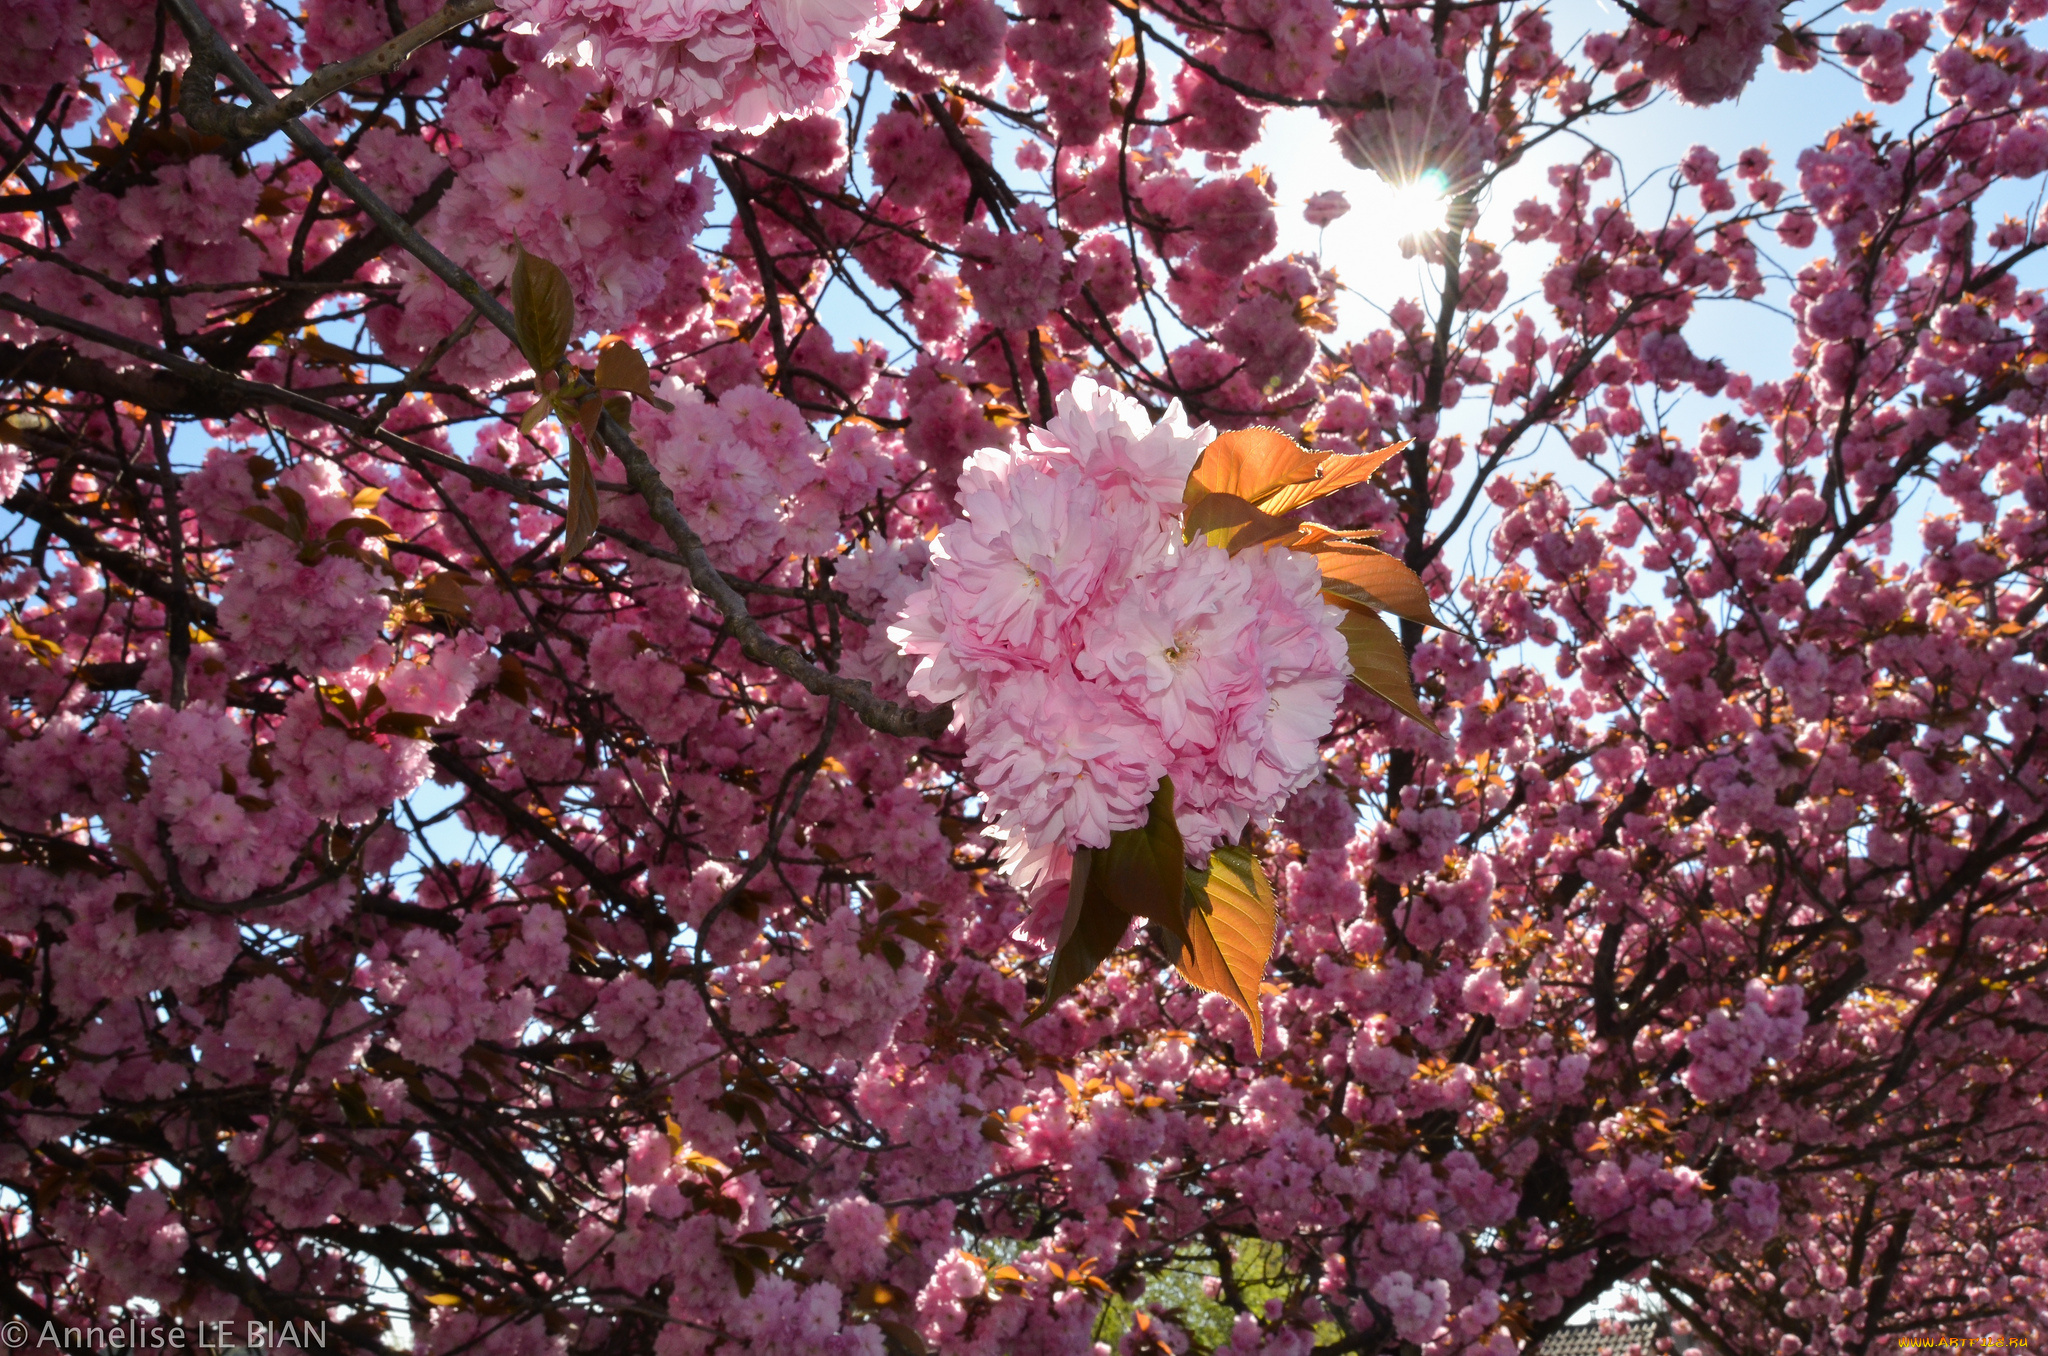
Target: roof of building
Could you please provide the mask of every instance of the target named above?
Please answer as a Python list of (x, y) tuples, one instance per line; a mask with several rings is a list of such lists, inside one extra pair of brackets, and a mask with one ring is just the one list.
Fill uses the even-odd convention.
[(1568, 1326), (1547, 1337), (1540, 1349), (1541, 1356), (1628, 1356), (1632, 1348), (1638, 1348), (1647, 1356), (1655, 1339), (1664, 1334), (1664, 1324), (1658, 1320), (1648, 1319), (1620, 1324), (1587, 1323)]

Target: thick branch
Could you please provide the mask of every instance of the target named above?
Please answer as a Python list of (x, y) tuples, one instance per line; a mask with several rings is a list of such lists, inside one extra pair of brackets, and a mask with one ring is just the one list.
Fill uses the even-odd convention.
[(23, 346), (0, 344), (0, 386), (33, 385), (69, 391), (81, 391), (157, 412), (215, 419), (231, 418), (238, 407), (225, 391), (156, 373), (115, 369), (94, 358), (83, 356), (56, 342), (47, 340)]
[(496, 0), (457, 0), (434, 15), (369, 52), (321, 67), (279, 101), (273, 95), (267, 104), (259, 98), (254, 108), (236, 108), (220, 103), (214, 95), (214, 78), (220, 69), (217, 47), (193, 42), (193, 59), (182, 85), (179, 109), (193, 130), (241, 144), (259, 141), (348, 85), (399, 68), (420, 48), (493, 9)]

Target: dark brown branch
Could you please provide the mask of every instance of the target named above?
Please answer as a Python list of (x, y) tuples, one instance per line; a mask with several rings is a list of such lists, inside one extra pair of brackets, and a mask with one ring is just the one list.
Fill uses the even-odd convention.
[(193, 43), (193, 59), (181, 86), (180, 111), (193, 130), (241, 144), (259, 141), (317, 105), (320, 101), (358, 81), (393, 71), (403, 65), (417, 50), (454, 29), (493, 10), (496, 0), (459, 0), (369, 52), (321, 67), (284, 97), (249, 108), (234, 108), (217, 101), (213, 81), (221, 68), (215, 46)]

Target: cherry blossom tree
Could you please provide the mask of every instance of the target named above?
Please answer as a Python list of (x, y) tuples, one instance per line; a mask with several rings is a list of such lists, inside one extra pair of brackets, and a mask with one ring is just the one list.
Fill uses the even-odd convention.
[[(1522, 3), (1153, 0), (457, 1), (17, 0), (0, 60), (0, 593), (7, 743), (0, 753), (0, 1306), (30, 1323), (324, 1321), (338, 1346), (508, 1356), (596, 1353), (1508, 1353), (1530, 1350), (1624, 1281), (1679, 1317), (1678, 1350), (1865, 1355), (1912, 1338), (2038, 1334), (2048, 1322), (2047, 926), (2048, 324), (2035, 257), (2048, 239), (2048, 3), (1660, 0), (1568, 15)], [(1276, 182), (1246, 157), (1277, 110), (1309, 110), (1352, 164), (1445, 194), (1444, 224), (1411, 236), (1415, 296), (1347, 291), (1348, 260), (1278, 252)], [(1618, 120), (1736, 100), (1766, 61), (1867, 101), (1850, 121), (1628, 167), (1602, 147)], [(1714, 354), (1704, 303), (1789, 311), (1790, 354)], [(1318, 227), (1352, 206), (1334, 189), (1308, 201)]]

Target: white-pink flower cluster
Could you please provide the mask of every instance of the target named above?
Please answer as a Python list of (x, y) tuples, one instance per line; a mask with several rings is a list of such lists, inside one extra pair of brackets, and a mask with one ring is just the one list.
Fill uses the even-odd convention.
[(846, 100), (848, 62), (862, 53), (889, 51), (881, 37), (894, 27), (902, 5), (889, 0), (516, 0), (507, 6), (515, 22), (551, 41), (553, 59), (594, 69), (629, 100), (642, 103), (658, 99), (681, 116), (707, 128), (757, 132), (779, 120), (832, 110)]
[(967, 738), (967, 762), (995, 817), (1005, 861), (1021, 888), (1058, 869), (1074, 847), (1106, 847), (1113, 832), (1142, 824), (1161, 776), (1174, 779), (1178, 824), (1192, 860), (1274, 812), (1318, 771), (1318, 742), (1330, 729), (1350, 666), (1336, 608), (1321, 601), (1319, 569), (1310, 557), (1279, 548), (1230, 554), (1204, 541), (1182, 544), (1181, 499), (1188, 473), (1213, 432), (1189, 428), (1177, 403), (1155, 426), (1139, 403), (1083, 377), (1059, 402), (1057, 415), (1017, 451), (983, 450), (969, 459), (959, 479), (962, 517), (937, 534), (923, 589), (910, 596), (890, 637), (919, 661), (909, 691), (935, 702), (952, 701)]

